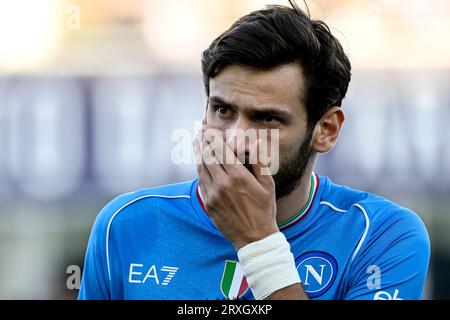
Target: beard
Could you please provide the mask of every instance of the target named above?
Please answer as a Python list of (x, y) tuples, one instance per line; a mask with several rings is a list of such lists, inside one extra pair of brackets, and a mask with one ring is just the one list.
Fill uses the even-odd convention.
[(289, 195), (300, 183), (301, 179), (304, 175), (307, 166), (312, 153), (311, 145), (310, 145), (312, 137), (313, 128), (308, 128), (305, 138), (300, 146), (296, 151), (281, 162), (278, 172), (273, 177), (275, 184), (276, 201)]

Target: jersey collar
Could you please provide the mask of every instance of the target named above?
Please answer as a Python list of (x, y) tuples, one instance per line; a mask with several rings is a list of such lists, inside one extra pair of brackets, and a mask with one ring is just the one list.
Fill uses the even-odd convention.
[(310, 177), (311, 181), (311, 185), (309, 194), (307, 202), (301, 210), (296, 214), (290, 218), (278, 224), (280, 231), (282, 231), (295, 224), (302, 220), (309, 213), (313, 203), (319, 187), (319, 179), (317, 175), (313, 172)]

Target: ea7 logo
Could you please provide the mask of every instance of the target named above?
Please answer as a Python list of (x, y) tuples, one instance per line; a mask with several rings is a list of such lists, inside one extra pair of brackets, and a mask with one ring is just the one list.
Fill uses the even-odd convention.
[(168, 273), (162, 283), (164, 286), (168, 285), (170, 281), (171, 281), (178, 270), (178, 268), (177, 267), (173, 267), (165, 266), (161, 268), (161, 271), (166, 272)]
[(384, 291), (380, 291), (376, 292), (374, 296), (374, 300), (404, 300), (400, 298), (398, 298), (399, 290), (397, 289), (395, 289), (394, 294), (391, 296), (388, 292)]
[[(145, 268), (143, 264), (131, 263), (129, 269), (129, 273), (128, 282), (138, 284), (144, 284), (149, 280), (153, 282), (158, 285), (160, 284), (166, 287), (171, 281), (177, 272), (179, 268), (178, 267), (164, 266), (158, 271), (156, 265), (152, 265)], [(162, 283), (159, 281), (163, 277)]]

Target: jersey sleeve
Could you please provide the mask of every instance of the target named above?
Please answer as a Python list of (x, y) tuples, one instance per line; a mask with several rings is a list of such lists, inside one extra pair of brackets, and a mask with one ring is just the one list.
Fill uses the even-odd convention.
[(421, 298), (428, 270), (430, 255), (430, 243), (428, 234), (422, 220), (412, 211), (402, 208), (388, 209), (380, 215), (386, 218), (370, 219), (370, 213), (367, 206), (359, 206), (368, 219), (368, 231), (365, 239), (351, 264), (349, 280), (345, 299), (352, 300), (416, 300)]
[(85, 256), (84, 270), (83, 271), (81, 285), (78, 297), (79, 300), (106, 300), (111, 299), (110, 281), (107, 261), (106, 244), (106, 240), (108, 224), (111, 217), (111, 212), (114, 205), (112, 201), (99, 213), (92, 228)]

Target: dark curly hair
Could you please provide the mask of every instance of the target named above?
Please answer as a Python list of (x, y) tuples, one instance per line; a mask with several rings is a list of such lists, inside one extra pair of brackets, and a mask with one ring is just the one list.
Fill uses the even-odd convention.
[(219, 74), (227, 65), (241, 65), (268, 70), (289, 63), (297, 63), (301, 66), (306, 83), (305, 103), (307, 110), (309, 127), (314, 126), (321, 117), (333, 106), (340, 106), (347, 91), (351, 76), (351, 64), (340, 43), (331, 33), (329, 28), (323, 21), (311, 19), (309, 13), (307, 14), (299, 8), (295, 2), (290, 0), (291, 7), (276, 5), (268, 6), (264, 9), (252, 12), (236, 21), (232, 26), (212, 42), (210, 46), (202, 53), (202, 69), (206, 94), (209, 96), (209, 80)]

